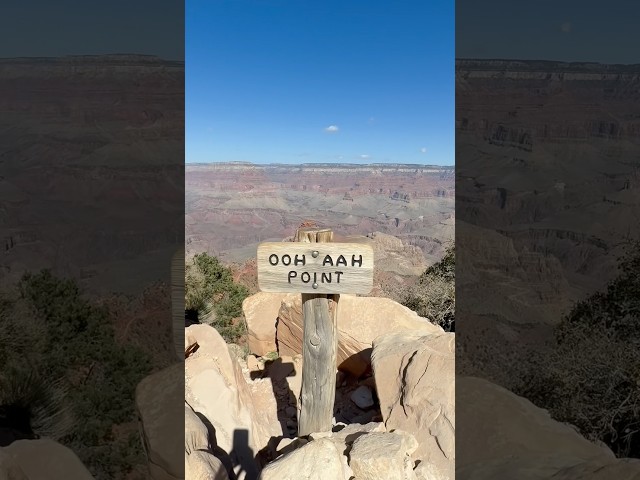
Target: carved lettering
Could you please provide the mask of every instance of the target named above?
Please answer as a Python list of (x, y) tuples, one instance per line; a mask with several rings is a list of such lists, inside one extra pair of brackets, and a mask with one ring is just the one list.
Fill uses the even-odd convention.
[(373, 263), (373, 257), (370, 247), (357, 248), (352, 245), (332, 245), (328, 243), (325, 250), (318, 254), (314, 251), (315, 256), (311, 255), (311, 249), (316, 246), (304, 245), (296, 245), (260, 246), (258, 252), (258, 275), (260, 288), (264, 291), (298, 292), (331, 294), (350, 293), (364, 293), (372, 275)]

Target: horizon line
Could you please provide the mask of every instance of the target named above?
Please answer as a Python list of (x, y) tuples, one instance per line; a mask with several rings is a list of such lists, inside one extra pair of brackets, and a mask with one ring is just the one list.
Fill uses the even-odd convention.
[(402, 166), (425, 167), (444, 168), (455, 168), (455, 164), (442, 165), (432, 164), (410, 163), (395, 162), (391, 163), (360, 163), (338, 162), (316, 162), (294, 163), (279, 163), (275, 162), (265, 163), (257, 163), (246, 161), (224, 161), (220, 162), (212, 161), (210, 162), (185, 162), (185, 166), (190, 165), (197, 165), (201, 166), (210, 165), (234, 165), (259, 166), (305, 166), (328, 165), (332, 165), (355, 166), (359, 167)]
[[(22, 55), (7, 57), (1, 56), (0, 60), (53, 59), (77, 58), (88, 57), (131, 56), (146, 57), (164, 61), (169, 61), (185, 63), (185, 58), (171, 58), (149, 53), (121, 52), (110, 52), (108, 53), (89, 53), (65, 54), (53, 56), (49, 55)], [(608, 63), (599, 61), (577, 60), (558, 60), (539, 58), (530, 59), (518, 58), (492, 57), (459, 57), (455, 56), (453, 61), (493, 61), (516, 62), (540, 62), (560, 64), (575, 64), (609, 66), (639, 66), (640, 63)]]
[(546, 63), (557, 64), (578, 65), (604, 66), (619, 67), (629, 67), (640, 66), (640, 63), (608, 63), (599, 61), (577, 60), (557, 60), (538, 58), (532, 58), (528, 59), (520, 58), (486, 57), (454, 57), (455, 62), (462, 61), (494, 62), (512, 62), (535, 63)]

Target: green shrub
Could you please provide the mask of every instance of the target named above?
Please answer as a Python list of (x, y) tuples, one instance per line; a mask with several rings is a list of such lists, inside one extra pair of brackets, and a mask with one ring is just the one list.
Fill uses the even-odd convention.
[(401, 303), (434, 323), (439, 325), (446, 331), (454, 330), (455, 312), (455, 248), (452, 246), (447, 249), (443, 258), (438, 262), (427, 269), (420, 277), (416, 285), (408, 289), (402, 298)]
[(575, 425), (583, 435), (592, 440), (604, 442), (619, 456), (640, 457), (640, 274), (640, 248), (636, 245), (621, 262), (619, 276), (609, 284), (605, 292), (597, 293), (578, 303), (556, 328), (556, 343), (548, 352), (540, 353), (532, 361), (521, 384), (514, 389), (516, 393), (524, 396), (540, 407), (547, 409), (556, 420)]
[(0, 329), (0, 359), (3, 365), (0, 375), (0, 404), (20, 406), (28, 411), (31, 426), (36, 434), (51, 437), (72, 448), (97, 479), (125, 478), (132, 466), (131, 458), (139, 464), (146, 463), (141, 442), (114, 436), (114, 426), (138, 421), (134, 401), (135, 387), (152, 369), (150, 357), (138, 348), (117, 342), (108, 310), (86, 299), (74, 281), (57, 278), (46, 270), (36, 274), (26, 274), (19, 283), (17, 295), (4, 300)]
[(218, 259), (205, 253), (194, 255), (193, 260), (186, 265), (185, 292), (185, 309), (197, 311), (200, 318), (215, 327), (228, 343), (233, 343), (246, 333), (246, 326), (242, 317), (242, 303), (249, 293), (247, 288), (234, 282), (231, 270), (220, 263)]

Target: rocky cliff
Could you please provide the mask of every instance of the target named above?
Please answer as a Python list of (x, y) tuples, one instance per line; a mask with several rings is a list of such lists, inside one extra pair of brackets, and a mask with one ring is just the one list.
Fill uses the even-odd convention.
[[(640, 95), (640, 68), (634, 66), (494, 60), (459, 60), (456, 65), (456, 163), (458, 261), (461, 266), (457, 277), (458, 309), (460, 318), (470, 319), (466, 333), (458, 338), (463, 352), (492, 343), (506, 351), (549, 336), (544, 324), (556, 323), (574, 302), (603, 287), (616, 274), (616, 259), (623, 252), (624, 240), (640, 237), (640, 117), (635, 106)], [(478, 366), (488, 362), (496, 352), (487, 352), (468, 359)], [(493, 335), (493, 341), (482, 342), (482, 335)], [(471, 340), (465, 351), (465, 337)]]
[(230, 260), (244, 260), (254, 255), (256, 244), (266, 240), (281, 240), (305, 220), (311, 219), (331, 227), (336, 234), (349, 235), (353, 234), (362, 235), (377, 231), (401, 238), (405, 243), (419, 247), (431, 263), (438, 260), (442, 254), (442, 244), (453, 237), (454, 201), (453, 168), (415, 165), (335, 165), (331, 164), (287, 165), (255, 165), (243, 163), (186, 165), (186, 230), (187, 248), (189, 252), (207, 251)]
[[(3, 254), (0, 264), (2, 280), (13, 281), (25, 271), (49, 267), (59, 274), (80, 278), (89, 286), (112, 284), (126, 290), (128, 285), (113, 278), (156, 277), (150, 265), (164, 255), (168, 265), (172, 253), (182, 241), (182, 164), (184, 133), (184, 64), (147, 56), (125, 55), (0, 59), (0, 88), (4, 93), (1, 100), (0, 140), (1, 192), (0, 220)], [(127, 261), (133, 270), (121, 271)]]

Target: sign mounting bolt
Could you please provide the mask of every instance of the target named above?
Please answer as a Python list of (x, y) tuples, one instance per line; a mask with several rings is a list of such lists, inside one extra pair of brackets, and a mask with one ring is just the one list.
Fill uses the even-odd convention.
[(318, 284), (317, 283), (313, 283), (312, 285), (313, 289), (317, 289), (318, 288)]
[(315, 258), (317, 258), (319, 256), (319, 252), (316, 250), (315, 249), (312, 253), (312, 257)]

